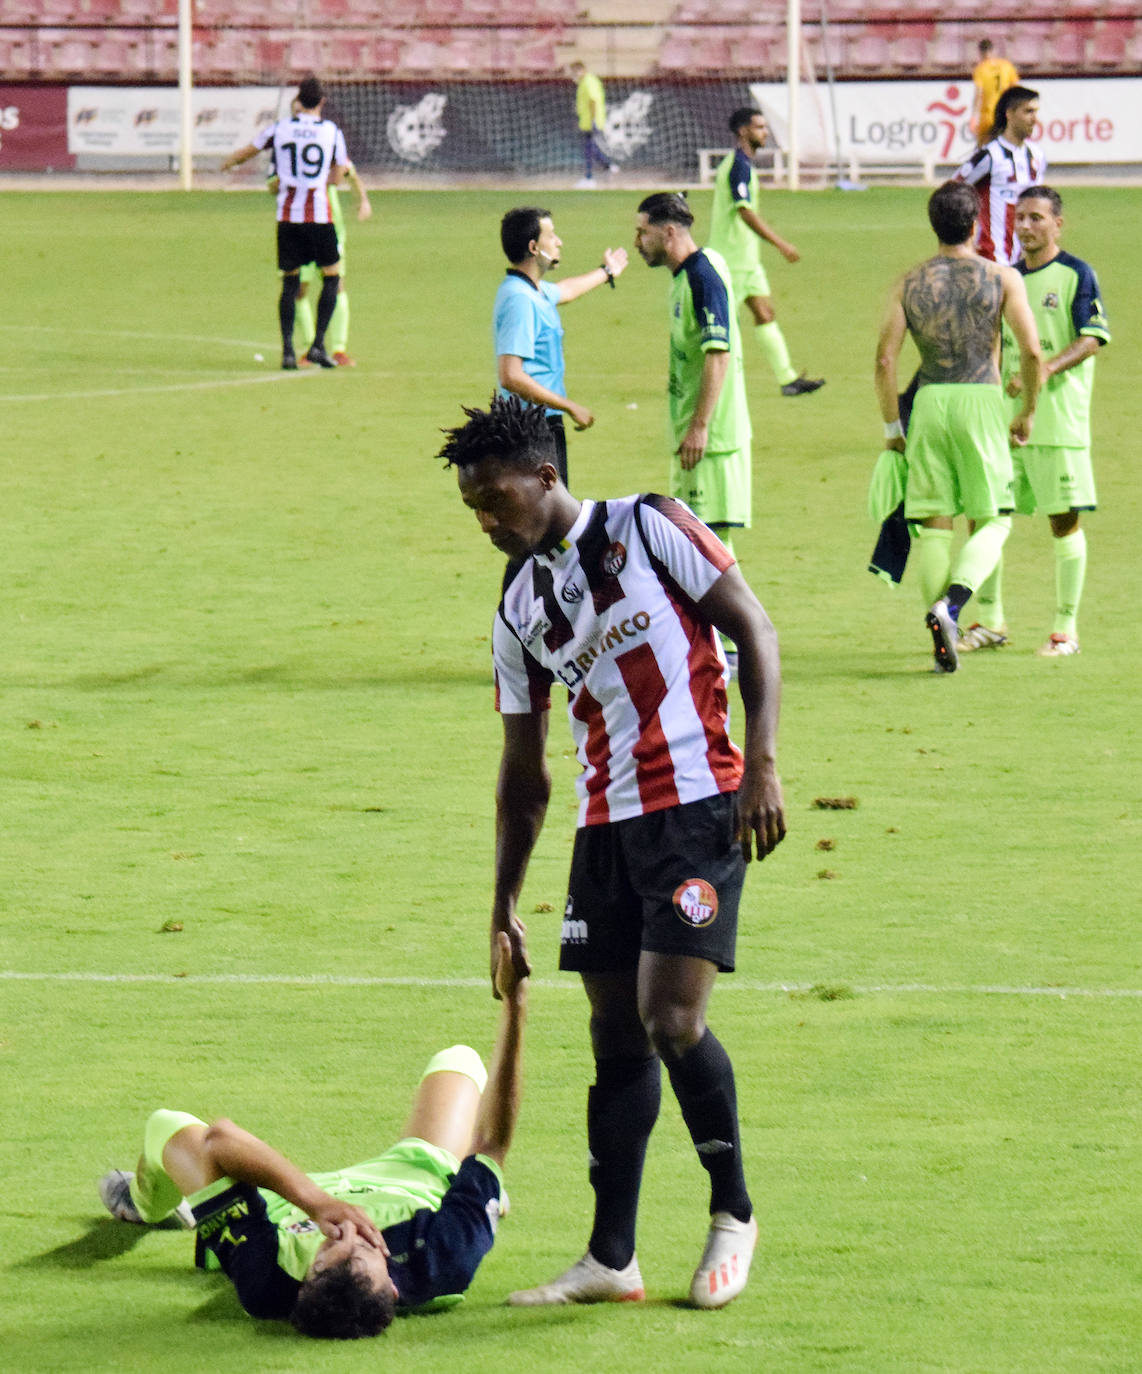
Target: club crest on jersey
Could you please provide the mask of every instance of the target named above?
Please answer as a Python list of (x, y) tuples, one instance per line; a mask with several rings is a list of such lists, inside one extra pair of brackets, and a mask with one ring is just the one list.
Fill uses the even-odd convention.
[(624, 545), (619, 540), (611, 543), (604, 553), (602, 560), (603, 571), (610, 576), (615, 576), (621, 572), (625, 566), (627, 558), (627, 552)]
[(530, 622), (518, 622), (517, 627), (517, 632), (522, 643), (528, 648), (551, 628), (551, 622), (541, 609)]
[(705, 879), (693, 878), (684, 882), (676, 889), (672, 900), (677, 915), (687, 924), (695, 928), (710, 926), (716, 918), (718, 910), (718, 899), (716, 891)]
[(582, 588), (573, 582), (568, 582), (562, 588), (560, 592), (561, 599), (568, 604), (574, 605), (580, 603), (583, 599), (584, 594)]
[(1059, 297), (1056, 292), (1050, 291), (1045, 294), (1042, 301), (1043, 307), (1047, 309), (1057, 309), (1059, 306)]

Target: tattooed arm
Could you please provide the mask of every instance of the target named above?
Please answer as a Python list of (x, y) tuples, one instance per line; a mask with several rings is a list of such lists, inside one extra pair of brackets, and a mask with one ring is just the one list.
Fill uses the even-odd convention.
[[(901, 300), (904, 278), (894, 286), (883, 320), (877, 345), (874, 378), (874, 386), (884, 422), (888, 424), (899, 420), (898, 377), (898, 359), (907, 329), (907, 323)], [(900, 452), (905, 452), (905, 442), (903, 436), (885, 440), (885, 447)]]

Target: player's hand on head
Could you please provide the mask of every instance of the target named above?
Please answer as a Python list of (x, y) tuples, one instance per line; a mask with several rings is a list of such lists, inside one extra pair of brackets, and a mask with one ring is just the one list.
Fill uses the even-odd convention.
[(314, 1212), (313, 1219), (327, 1238), (334, 1240), (352, 1239), (355, 1235), (387, 1256), (389, 1252), (383, 1236), (376, 1224), (361, 1208), (329, 1196)]

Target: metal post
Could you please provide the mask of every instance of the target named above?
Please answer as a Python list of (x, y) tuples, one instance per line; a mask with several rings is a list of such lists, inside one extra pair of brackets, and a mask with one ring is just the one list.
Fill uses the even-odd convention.
[(192, 188), (193, 173), (192, 50), (192, 0), (179, 0), (178, 59), (178, 73), (180, 100), (180, 186), (184, 191)]
[(799, 189), (800, 150), (799, 145), (799, 101), (801, 34), (801, 9), (800, 0), (787, 0), (787, 47), (788, 51), (787, 72), (788, 96), (788, 185), (791, 190)]

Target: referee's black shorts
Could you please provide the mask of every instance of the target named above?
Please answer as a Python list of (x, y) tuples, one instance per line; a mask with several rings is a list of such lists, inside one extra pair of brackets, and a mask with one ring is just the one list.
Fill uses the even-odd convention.
[(707, 959), (725, 973), (734, 969), (738, 912), (746, 866), (738, 835), (737, 795), (734, 791), (608, 824), (581, 827), (576, 832), (561, 940), (559, 968), (584, 973), (619, 973), (636, 969), (641, 951)]
[(296, 223), (278, 222), (277, 227), (278, 270), (287, 273), (292, 273), (312, 262), (320, 268), (331, 267), (340, 260), (340, 249), (334, 224)]

